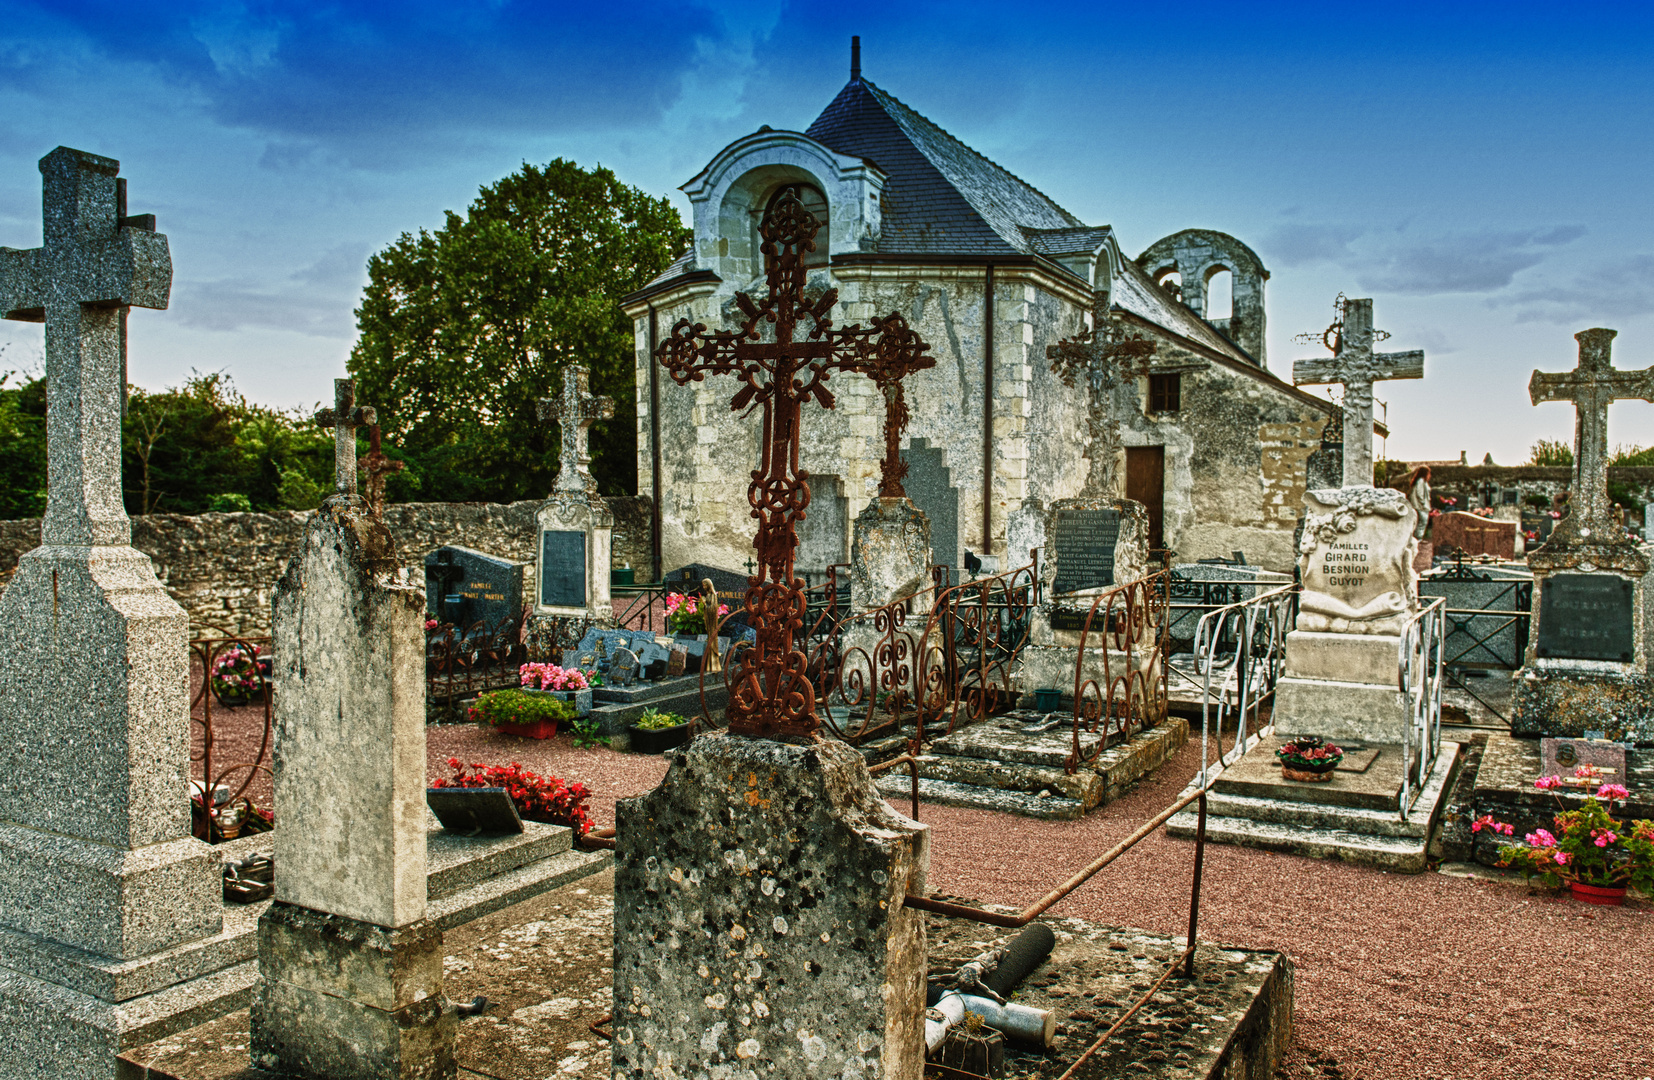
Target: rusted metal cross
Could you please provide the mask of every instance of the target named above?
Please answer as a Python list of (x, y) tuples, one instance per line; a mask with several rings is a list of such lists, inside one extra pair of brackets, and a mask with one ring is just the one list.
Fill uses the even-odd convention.
[(1565, 400), (1575, 404), (1577, 412), (1571, 513), (1553, 531), (1549, 544), (1586, 543), (1611, 544), (1625, 541), (1625, 530), (1613, 520), (1607, 486), (1607, 411), (1614, 400), (1637, 399), (1654, 402), (1654, 368), (1637, 371), (1615, 370), (1611, 362), (1611, 345), (1617, 331), (1595, 327), (1574, 335), (1579, 343), (1579, 364), (1573, 372), (1550, 374), (1534, 371), (1530, 381), (1530, 397), (1533, 404)]
[[(762, 415), (761, 460), (747, 492), (758, 527), (754, 542), (760, 572), (750, 579), (743, 603), (757, 640), (735, 660), (729, 676), (732, 690), (727, 712), (731, 733), (768, 737), (813, 736), (818, 725), (806, 658), (794, 640), (807, 614), (804, 582), (795, 576), (796, 528), (809, 504), (808, 474), (799, 467), (801, 404), (811, 398), (830, 410), (835, 400), (825, 385), (832, 370), (902, 372), (920, 369), (929, 347), (896, 312), (870, 325), (835, 329), (828, 315), (838, 296), (831, 288), (812, 302), (805, 295), (805, 253), (814, 250), (819, 223), (802, 205), (793, 190), (774, 201), (761, 222), (762, 252), (768, 259), (768, 295), (760, 303), (741, 292), (735, 298), (746, 319), (739, 330), (709, 333), (704, 325), (681, 320), (657, 350), (658, 361), (680, 386), (710, 374), (733, 374), (743, 385), (730, 402), (732, 411), (759, 408)], [(765, 326), (773, 327), (773, 340), (763, 341)]]
[(313, 418), (320, 427), (333, 427), (335, 442), (335, 491), (338, 496), (350, 497), (357, 495), (357, 474), (355, 429), (362, 426), (375, 426), (377, 421), (376, 412), (372, 407), (360, 407), (355, 404), (354, 381), (347, 379), (335, 379), (335, 405), (321, 410)]
[(1082, 494), (1114, 498), (1122, 494), (1119, 487), (1117, 458), (1121, 442), (1118, 425), (1113, 414), (1114, 390), (1147, 371), (1147, 363), (1158, 347), (1155, 342), (1125, 328), (1124, 324), (1110, 315), (1108, 290), (1093, 290), (1092, 327), (1046, 348), (1051, 370), (1072, 388), (1081, 374), (1088, 378), (1090, 389), (1088, 413), (1090, 442), (1088, 472)]
[(361, 462), (359, 468), (368, 475), (366, 500), (369, 513), (375, 518), (383, 517), (385, 483), (388, 474), (405, 469), (405, 462), (388, 457), (381, 451), (381, 430), (377, 422), (369, 425), (369, 453)]

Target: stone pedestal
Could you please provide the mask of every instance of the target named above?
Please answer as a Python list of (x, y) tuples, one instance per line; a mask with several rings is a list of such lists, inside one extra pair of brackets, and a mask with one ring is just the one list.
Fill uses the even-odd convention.
[(533, 615), (584, 618), (605, 626), (613, 622), (610, 582), (613, 516), (604, 501), (594, 492), (557, 490), (546, 501), (537, 515), (538, 534), (536, 594)]
[(314, 1077), (444, 1077), (454, 1075), (452, 1020), (442, 1018), (441, 932), (427, 924), (423, 588), (406, 580), (388, 530), (352, 496), (333, 496), (308, 522), (302, 547), (276, 586), (273, 605), (276, 844), (276, 903), (261, 921), (259, 943), (260, 984), (253, 1014), (252, 1050), (255, 1063), (271, 1072)]
[(928, 614), (931, 558), (930, 527), (928, 519), (907, 497), (891, 498), (873, 498), (854, 522), (851, 563), (851, 593), (853, 609), (863, 611), (881, 607), (901, 598), (915, 595), (914, 614)]
[(699, 1075), (807, 1080), (840, 1076), (919, 1080), (923, 1065), (926, 952), (922, 914), (902, 906), (903, 895), (922, 892), (928, 863), (928, 830), (891, 810), (875, 789), (857, 750), (837, 742), (797, 745), (730, 735), (699, 736), (675, 756), (658, 789), (618, 805), (615, 891), (614, 1028), (612, 1075), (619, 1080)]

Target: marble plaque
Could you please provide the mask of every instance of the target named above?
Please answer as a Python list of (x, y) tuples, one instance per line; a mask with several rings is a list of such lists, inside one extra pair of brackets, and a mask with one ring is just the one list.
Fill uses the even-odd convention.
[(541, 537), (542, 553), (541, 563), (540, 602), (541, 606), (575, 608), (584, 608), (587, 602), (586, 587), (586, 533), (581, 531), (544, 530)]
[(1056, 560), (1056, 580), (1053, 589), (1058, 595), (1114, 584), (1114, 555), (1120, 533), (1120, 513), (1112, 507), (1064, 509), (1053, 514), (1048, 544)]
[(1606, 661), (1628, 663), (1633, 660), (1634, 643), (1632, 606), (1634, 589), (1630, 581), (1617, 575), (1571, 573), (1551, 575), (1536, 586), (1540, 591), (1540, 618), (1536, 648), (1536, 657)]
[(1414, 514), (1397, 490), (1365, 487), (1307, 491), (1305, 503), (1305, 527), (1299, 542), (1299, 565), (1304, 589), (1297, 629), (1320, 632), (1363, 634), (1395, 634), (1417, 606), (1416, 574), (1412, 566), (1416, 541), (1413, 535)]
[(491, 629), (506, 619), (515, 619), (523, 610), (524, 565), (460, 546), (443, 546), (425, 556), (427, 587), (427, 610), (441, 620), (465, 628), (480, 621)]
[[(1598, 740), (1545, 737), (1541, 739), (1542, 770), (1540, 776), (1561, 776), (1568, 787), (1593, 793), (1600, 784), (1611, 783), (1626, 784), (1627, 773), (1626, 748), (1621, 743)], [(1600, 774), (1586, 781), (1575, 781), (1575, 771), (1585, 765), (1595, 766)]]

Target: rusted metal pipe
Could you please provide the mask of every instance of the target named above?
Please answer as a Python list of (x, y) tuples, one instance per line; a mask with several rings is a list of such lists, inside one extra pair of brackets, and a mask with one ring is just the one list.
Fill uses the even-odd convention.
[[(991, 262), (985, 266), (985, 307), (984, 316), (983, 423), (982, 534), (982, 554), (992, 554), (993, 441), (995, 361), (994, 350), (995, 268)], [(950, 560), (958, 557), (956, 553), (947, 553)]]
[(911, 800), (912, 806), (911, 818), (916, 821), (919, 819), (919, 789), (918, 758), (911, 752), (869, 767), (869, 775), (875, 775), (905, 764), (910, 768), (912, 784)]
[(579, 843), (584, 847), (614, 850), (616, 831), (613, 827), (607, 829), (591, 831), (579, 838)]
[(588, 1026), (588, 1030), (606, 1041), (613, 1041), (613, 1036), (611, 1033), (601, 1030), (602, 1025), (607, 1024), (612, 1022), (614, 1018), (612, 1012), (595, 1021)]
[(1039, 901), (1015, 915), (1007, 915), (976, 908), (909, 894), (904, 899), (904, 904), (916, 909), (1007, 928), (1021, 928), (1047, 910), (1136, 844), (1152, 833), (1183, 808), (1203, 797), (1204, 788), (1177, 801)]
[(1207, 803), (1206, 790), (1203, 786), (1199, 792), (1199, 806), (1188, 934), (1187, 941), (1190, 947), (1187, 952), (1184, 975), (1185, 979), (1193, 979), (1194, 944), (1196, 939), (1207, 817)]
[(649, 305), (649, 378), (652, 486), (651, 529), (651, 581), (660, 582), (663, 575), (662, 550), (662, 469), (659, 378), (659, 361), (656, 355), (658, 344), (658, 314), (654, 304)]

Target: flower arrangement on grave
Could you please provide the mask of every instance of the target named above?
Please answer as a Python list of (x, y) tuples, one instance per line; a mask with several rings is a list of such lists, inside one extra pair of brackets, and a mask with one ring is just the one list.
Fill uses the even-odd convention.
[(664, 730), (679, 726), (688, 722), (687, 718), (676, 713), (659, 711), (653, 708), (646, 708), (634, 726), (639, 729), (649, 731)]
[[(1567, 884), (1582, 896), (1579, 885), (1588, 890), (1622, 890), (1628, 886), (1648, 895), (1654, 895), (1654, 821), (1642, 820), (1627, 823), (1611, 816), (1613, 802), (1626, 800), (1630, 792), (1617, 783), (1603, 784), (1577, 808), (1560, 812), (1552, 818), (1556, 832), (1541, 828), (1525, 835), (1523, 844), (1507, 844), (1499, 846), (1500, 866), (1520, 866), (1530, 880), (1537, 875), (1544, 886), (1554, 888)], [(1472, 823), (1472, 833), (1487, 829), (1498, 835), (1513, 835), (1514, 828), (1485, 814)], [(1561, 775), (1537, 779), (1535, 786), (1545, 791), (1569, 786)], [(1592, 765), (1577, 768), (1575, 779), (1593, 780), (1598, 773)]]
[[(706, 633), (705, 616), (699, 609), (700, 598), (694, 595), (680, 594), (673, 593), (666, 597), (666, 620), (669, 631), (675, 634), (697, 635)], [(720, 603), (717, 613), (720, 617), (728, 614), (730, 610), (727, 605)]]
[(467, 711), (467, 719), (497, 728), (504, 726), (531, 726), (542, 721), (559, 722), (572, 719), (579, 713), (574, 704), (558, 698), (528, 693), (521, 690), (506, 689), (480, 695)]
[(213, 661), (210, 682), (211, 689), (215, 697), (225, 706), (237, 706), (246, 704), (263, 693), (264, 676), (268, 669), (269, 661), (261, 647), (255, 648), (237, 644), (229, 647)]
[(506, 790), (523, 819), (574, 828), (576, 837), (582, 836), (592, 828), (586, 804), (591, 792), (581, 783), (566, 784), (557, 777), (544, 777), (523, 768), (516, 762), (503, 766), (474, 763), (468, 766), (458, 758), (450, 757), (446, 762), (454, 771), (453, 777), (436, 779), (431, 786), (441, 788), (467, 788), (498, 787)]
[(1291, 780), (1330, 781), (1332, 773), (1342, 761), (1344, 754), (1343, 750), (1319, 737), (1299, 736), (1285, 743), (1275, 751), (1276, 756), (1282, 766), (1284, 778)]
[(531, 689), (559, 691), (574, 691), (587, 689), (593, 684), (585, 671), (577, 668), (566, 669), (554, 664), (529, 662), (522, 665), (519, 670), (521, 685)]

